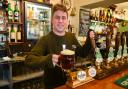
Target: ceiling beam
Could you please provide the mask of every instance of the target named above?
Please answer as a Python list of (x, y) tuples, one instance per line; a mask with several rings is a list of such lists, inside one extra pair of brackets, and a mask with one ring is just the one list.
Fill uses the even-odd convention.
[(108, 7), (113, 4), (116, 4), (124, 2), (128, 2), (128, 0), (106, 0), (102, 1), (90, 4), (81, 6), (83, 8), (87, 8), (91, 9), (99, 7)]

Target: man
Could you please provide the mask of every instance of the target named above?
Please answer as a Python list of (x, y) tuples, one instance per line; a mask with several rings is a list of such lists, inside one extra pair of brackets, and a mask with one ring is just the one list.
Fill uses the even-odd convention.
[[(44, 82), (46, 89), (52, 89), (58, 86), (65, 84), (66, 80), (66, 76), (64, 71), (59, 67), (57, 66), (59, 55), (59, 54), (63, 49), (63, 47), (61, 46), (65, 45), (66, 47), (66, 49), (70, 49), (71, 50), (73, 45), (77, 46), (76, 47), (76, 51), (75, 52), (76, 56), (86, 56), (91, 47), (91, 43), (90, 41), (86, 42), (84, 46), (82, 48), (81, 46), (78, 42), (75, 36), (71, 33), (65, 32), (66, 27), (67, 29), (68, 23), (68, 13), (66, 7), (62, 5), (58, 4), (57, 4), (53, 7), (52, 14), (52, 30), (48, 35), (44, 36), (41, 38), (39, 40), (33, 49), (32, 48), (31, 54), (26, 57), (26, 61), (29, 65), (31, 64), (38, 65), (38, 63), (42, 63), (43, 64), (44, 74)], [(91, 39), (92, 37), (93, 39), (94, 35), (92, 32), (90, 35)]]

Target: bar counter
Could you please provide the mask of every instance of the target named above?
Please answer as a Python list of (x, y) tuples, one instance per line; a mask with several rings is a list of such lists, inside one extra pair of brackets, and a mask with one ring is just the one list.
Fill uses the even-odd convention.
[[(128, 74), (128, 69), (126, 69), (117, 73), (113, 74), (112, 75), (100, 80), (95, 80), (85, 84), (77, 87), (73, 89), (124, 89), (124, 88), (119, 86), (114, 83), (115, 81), (127, 74)], [(61, 86), (54, 89), (71, 89), (71, 88), (65, 85)]]

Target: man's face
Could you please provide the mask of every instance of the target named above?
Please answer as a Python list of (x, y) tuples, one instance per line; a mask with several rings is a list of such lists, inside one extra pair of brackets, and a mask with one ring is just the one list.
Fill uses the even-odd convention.
[(60, 34), (65, 32), (65, 28), (67, 28), (68, 22), (68, 20), (67, 13), (59, 10), (55, 12), (52, 18), (53, 31), (59, 33), (60, 33)]

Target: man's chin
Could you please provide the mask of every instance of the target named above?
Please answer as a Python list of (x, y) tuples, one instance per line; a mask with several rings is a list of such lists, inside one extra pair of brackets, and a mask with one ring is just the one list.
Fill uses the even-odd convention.
[(58, 28), (59, 33), (60, 32), (63, 32), (64, 30), (64, 28)]

